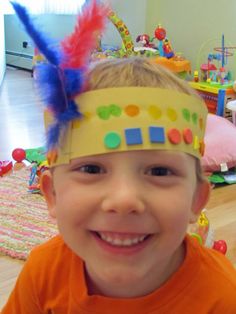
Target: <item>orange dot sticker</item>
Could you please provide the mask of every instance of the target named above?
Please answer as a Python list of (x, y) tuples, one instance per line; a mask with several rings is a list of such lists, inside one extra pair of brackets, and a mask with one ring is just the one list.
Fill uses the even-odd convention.
[(125, 111), (128, 116), (133, 117), (137, 116), (139, 114), (140, 110), (138, 106), (136, 105), (129, 105), (125, 107)]
[(162, 115), (162, 111), (161, 110), (158, 106), (152, 105), (148, 108), (148, 111), (151, 117), (155, 119), (160, 119)]
[(203, 128), (203, 118), (199, 118), (199, 126), (202, 131)]
[(204, 155), (205, 149), (205, 144), (203, 140), (200, 140), (200, 141), (199, 145), (200, 143), (199, 151), (202, 157)]
[(186, 144), (191, 144), (193, 141), (193, 135), (191, 130), (187, 128), (183, 130), (183, 137)]
[(175, 128), (173, 128), (169, 130), (167, 134), (169, 141), (173, 144), (179, 144), (181, 141), (181, 134), (179, 130)]
[(173, 108), (168, 108), (167, 111), (167, 115), (170, 120), (174, 122), (175, 121), (177, 120), (177, 114), (176, 110), (172, 109)]

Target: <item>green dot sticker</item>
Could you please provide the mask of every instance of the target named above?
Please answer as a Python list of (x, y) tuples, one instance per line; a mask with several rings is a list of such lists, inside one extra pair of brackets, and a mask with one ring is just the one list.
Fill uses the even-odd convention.
[(197, 113), (193, 113), (192, 116), (193, 123), (196, 124), (198, 123), (198, 117)]
[(108, 120), (110, 116), (110, 111), (109, 107), (103, 106), (99, 106), (101, 107), (98, 107), (96, 111), (98, 116), (99, 116), (100, 119), (104, 120)]
[(119, 117), (122, 113), (122, 109), (118, 106), (114, 104), (111, 104), (109, 107), (110, 114), (116, 117)]
[(119, 134), (115, 132), (110, 132), (106, 134), (104, 139), (104, 143), (107, 148), (111, 149), (115, 149), (119, 147), (121, 142), (121, 138)]
[(188, 109), (184, 108), (182, 111), (183, 116), (185, 120), (189, 122), (191, 117), (190, 112)]

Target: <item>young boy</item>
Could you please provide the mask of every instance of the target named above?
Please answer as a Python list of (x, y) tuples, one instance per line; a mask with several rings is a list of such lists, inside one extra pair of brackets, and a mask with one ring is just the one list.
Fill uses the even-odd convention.
[[(201, 209), (206, 205), (210, 187), (202, 175), (197, 149), (192, 144), (178, 143), (178, 137), (173, 136), (183, 122), (191, 129), (197, 127), (187, 114), (182, 118), (183, 109), (189, 109), (191, 114), (197, 112), (199, 119), (206, 114), (204, 107), (187, 85), (165, 70), (145, 59), (130, 58), (126, 60), (109, 60), (98, 64), (87, 73), (87, 91), (76, 98), (82, 112), (87, 112), (87, 119), (73, 122), (69, 133), (71, 149), (71, 157), (67, 156), (68, 141), (61, 149), (51, 171), (44, 173), (41, 184), (51, 215), (57, 219), (60, 235), (33, 250), (2, 313), (21, 314), (54, 313), (58, 314), (73, 313), (136, 313), (236, 313), (236, 272), (227, 259), (219, 253), (201, 246), (186, 234), (187, 224), (195, 222)], [(159, 129), (149, 137), (145, 132), (146, 126), (154, 127), (164, 127), (164, 136)], [(137, 129), (142, 132), (134, 134)]]
[[(78, 314), (92, 313), (103, 314), (119, 314), (172, 313), (177, 314), (236, 313), (236, 272), (228, 260), (218, 252), (201, 246), (192, 238), (186, 235), (187, 225), (195, 222), (201, 210), (206, 204), (209, 194), (209, 185), (201, 173), (200, 158), (205, 146), (203, 140), (207, 111), (203, 103), (185, 83), (166, 70), (143, 58), (129, 58), (121, 60), (106, 60), (95, 65), (84, 73), (85, 83), (82, 91), (76, 96), (66, 98), (70, 112), (48, 113), (46, 123), (51, 125), (49, 136), (52, 144), (49, 150), (50, 171), (45, 171), (42, 177), (41, 186), (51, 215), (57, 219), (60, 235), (34, 249), (26, 262), (2, 314)], [(72, 98), (79, 116), (64, 124), (64, 122), (75, 108), (71, 104)], [(61, 79), (61, 69), (57, 69)]]

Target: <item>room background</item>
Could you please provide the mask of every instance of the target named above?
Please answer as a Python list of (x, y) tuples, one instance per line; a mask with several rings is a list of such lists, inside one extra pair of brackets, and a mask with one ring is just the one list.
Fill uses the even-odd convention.
[[(220, 47), (222, 34), (224, 34), (226, 46), (232, 46), (236, 47), (236, 1), (232, 0), (197, 0), (181, 0), (177, 1), (167, 0), (110, 0), (113, 9), (116, 13), (126, 24), (131, 34), (134, 41), (139, 34), (147, 33), (152, 37), (155, 29), (159, 23), (166, 29), (168, 37), (172, 45), (175, 52), (190, 60), (192, 66), (192, 70), (199, 69), (201, 63), (206, 63), (208, 54), (214, 52), (214, 47)], [(22, 48), (23, 41), (30, 41), (15, 15), (5, 15), (5, 39), (6, 59), (7, 63), (25, 68), (31, 68), (32, 64), (33, 48), (31, 44), (26, 48)], [(62, 38), (71, 32), (75, 23), (75, 15), (50, 15), (37, 15), (37, 23), (53, 37), (58, 39)], [(110, 45), (121, 45), (121, 40), (119, 34), (112, 24), (108, 22), (107, 30), (103, 38), (102, 43)], [(228, 58), (228, 67), (232, 72), (234, 80), (236, 72), (236, 50), (230, 50), (235, 55)], [(0, 55), (0, 64), (3, 63), (4, 57)], [(0, 45), (0, 54), (4, 48)], [(0, 26), (0, 36), (3, 28)], [(0, 70), (0, 75), (4, 70)], [(0, 24), (2, 23), (0, 15)], [(0, 40), (2, 46), (2, 40)]]

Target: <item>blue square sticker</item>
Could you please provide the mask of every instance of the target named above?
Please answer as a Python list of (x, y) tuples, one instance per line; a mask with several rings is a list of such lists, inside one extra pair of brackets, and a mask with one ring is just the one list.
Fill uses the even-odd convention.
[(129, 129), (125, 129), (125, 133), (126, 143), (128, 145), (138, 145), (143, 143), (141, 129), (139, 128), (131, 128)]

